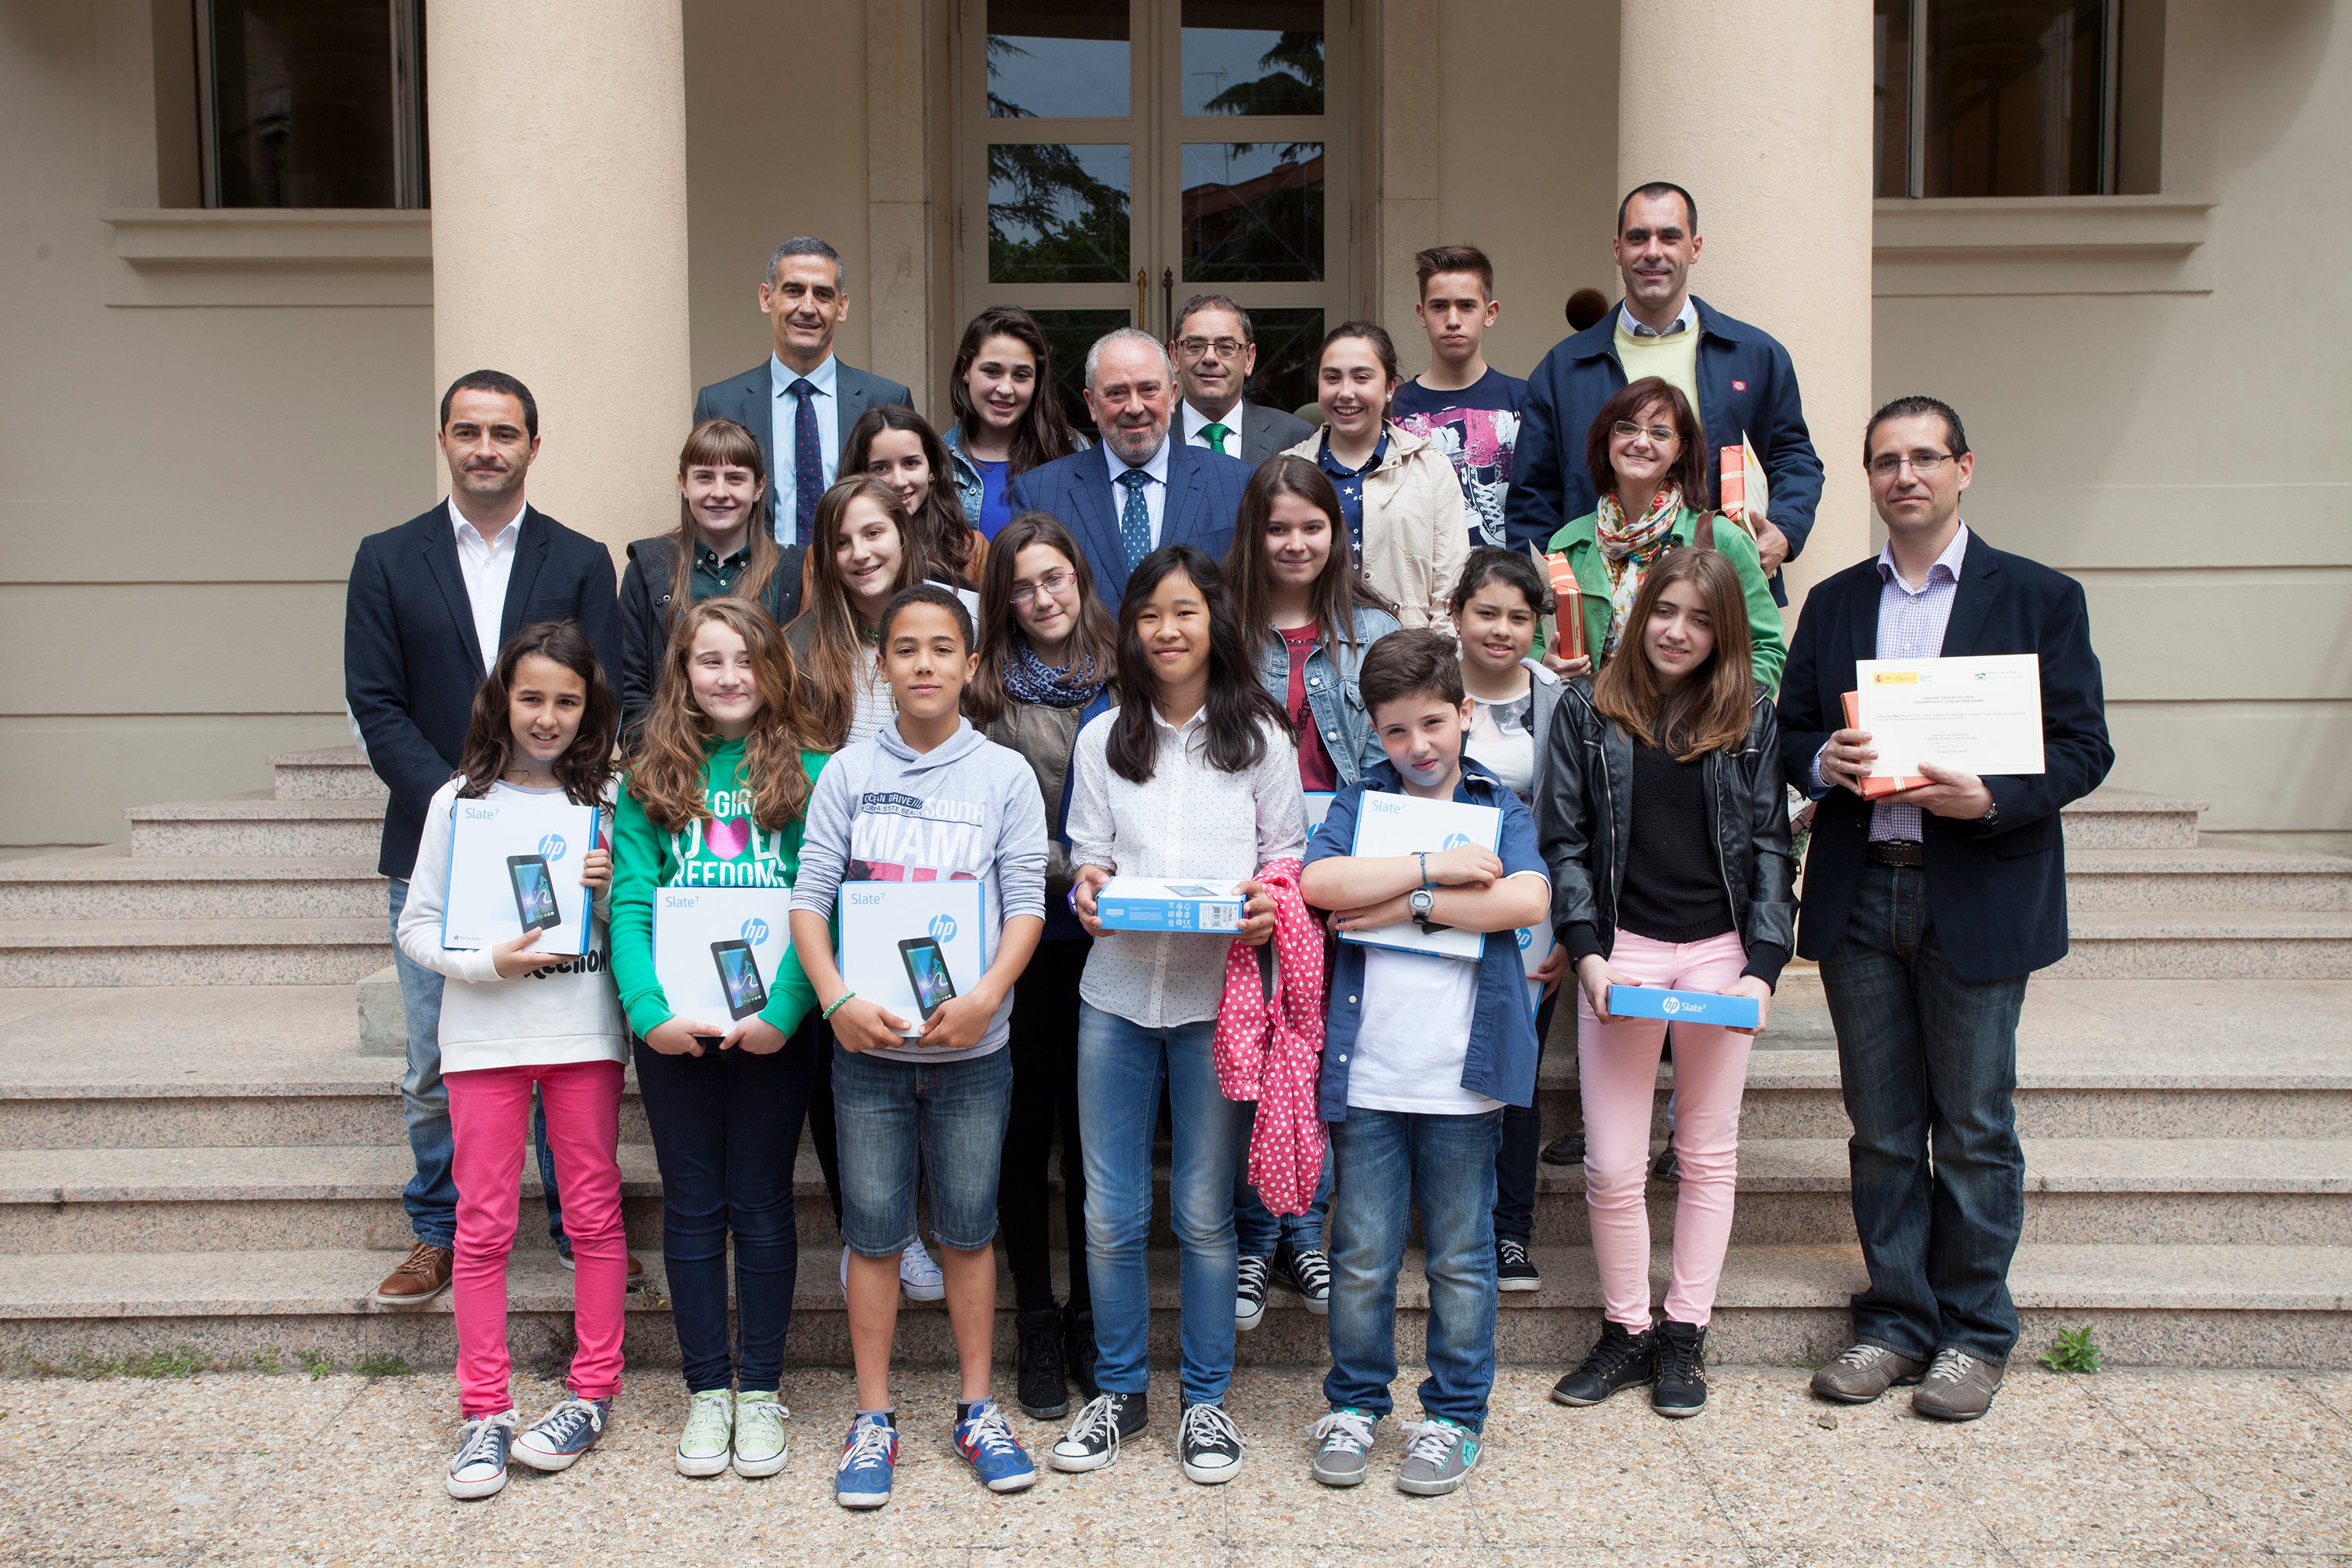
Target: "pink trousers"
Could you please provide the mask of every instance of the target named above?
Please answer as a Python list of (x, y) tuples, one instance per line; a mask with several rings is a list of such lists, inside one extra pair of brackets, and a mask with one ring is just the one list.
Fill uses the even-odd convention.
[[(1650, 1236), (1644, 1195), (1656, 1076), (1667, 1026), (1663, 1020), (1622, 1018), (1602, 1026), (1579, 992), (1579, 1059), (1586, 1135), (1585, 1169), (1592, 1238), (1607, 1319), (1637, 1333), (1650, 1327)], [(1674, 1034), (1674, 1145), (1680, 1174), (1664, 1316), (1696, 1327), (1707, 1325), (1730, 1236), (1736, 1184), (1738, 1117), (1752, 1037), (1723, 1028), (1677, 1023)], [(1611, 968), (1643, 985), (1712, 992), (1735, 983), (1745, 965), (1744, 947), (1736, 932), (1689, 944), (1668, 944), (1619, 931)]]
[(471, 1420), (511, 1407), (507, 1333), (507, 1268), (517, 1225), (522, 1164), (530, 1140), (533, 1083), (540, 1087), (563, 1208), (563, 1223), (575, 1259), (575, 1352), (566, 1383), (577, 1398), (610, 1398), (620, 1390), (627, 1262), (616, 1156), (617, 1110), (625, 1079), (622, 1063), (595, 1061), (449, 1072), (445, 1076), (454, 1137), (453, 1173), (457, 1191), (453, 1289), (458, 1342), (457, 1370), (463, 1415)]

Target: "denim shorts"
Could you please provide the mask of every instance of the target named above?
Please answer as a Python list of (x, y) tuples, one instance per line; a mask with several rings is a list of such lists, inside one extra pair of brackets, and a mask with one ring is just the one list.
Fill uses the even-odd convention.
[(968, 1252), (991, 1246), (996, 1230), (999, 1173), (1013, 1076), (1010, 1051), (1004, 1049), (934, 1065), (850, 1052), (834, 1046), (833, 1083), (844, 1208), (841, 1230), (845, 1242), (862, 1257), (894, 1257), (917, 1239), (918, 1173), (929, 1193), (934, 1237), (945, 1248)]

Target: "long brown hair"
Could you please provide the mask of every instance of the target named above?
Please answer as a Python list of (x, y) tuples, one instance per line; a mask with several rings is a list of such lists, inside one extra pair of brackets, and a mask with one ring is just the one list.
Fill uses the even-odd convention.
[[(746, 522), (749, 553), (744, 571), (730, 590), (733, 595), (767, 605), (782, 553), (772, 535), (771, 495), (759, 443), (750, 429), (730, 419), (711, 418), (696, 425), (679, 453), (678, 476), (682, 482), (692, 467), (748, 468), (761, 487)], [(671, 577), (672, 626), (692, 597), (690, 587), (694, 551), (701, 538), (685, 495), (679, 496), (680, 521), (675, 539), (676, 558)]]
[(1277, 589), (1267, 557), (1265, 540), (1275, 498), (1285, 494), (1297, 497), (1324, 513), (1332, 539), (1325, 563), (1308, 591), (1316, 622), (1326, 646), (1339, 641), (1354, 647), (1356, 612), (1371, 607), (1394, 613), (1395, 608), (1365, 581), (1353, 558), (1350, 538), (1336, 489), (1319, 465), (1301, 457), (1282, 453), (1261, 464), (1246, 485), (1239, 503), (1234, 532), (1222, 564), (1236, 615), (1254, 656), (1279, 641), (1271, 619)]
[(1019, 552), (1032, 545), (1042, 545), (1059, 552), (1069, 563), (1078, 593), (1078, 605), (1068, 649), (1074, 668), (1081, 661), (1090, 661), (1094, 679), (1108, 685), (1116, 670), (1118, 633), (1097, 595), (1088, 563), (1067, 529), (1051, 513), (1034, 510), (1013, 518), (991, 543), (982, 585), (977, 672), (965, 695), (966, 710), (974, 725), (983, 727), (999, 718), (1010, 700), (1003, 672), (1015, 656), (1015, 644), (1026, 640), (1011, 599)]
[(512, 765), (513, 744), (509, 701), (520, 660), (537, 655), (570, 670), (583, 679), (586, 693), (580, 721), (572, 742), (550, 769), (573, 805), (600, 805), (614, 772), (614, 752), (620, 722), (619, 708), (591, 645), (575, 623), (547, 621), (522, 626), (499, 651), (494, 666), (475, 694), (458, 772), (465, 781), (457, 794), (466, 798), (482, 798)]
[(966, 376), (988, 339), (999, 336), (1013, 338), (1029, 349), (1034, 360), (1035, 376), (1031, 402), (1013, 427), (1009, 455), (1007, 479), (1079, 450), (1081, 443), (1072, 430), (1059, 389), (1053, 378), (1050, 348), (1041, 327), (1030, 313), (1016, 306), (995, 305), (984, 309), (968, 323), (953, 363), (949, 386), (950, 405), (962, 442), (969, 445), (980, 419), (966, 385)]
[[(1731, 558), (1707, 547), (1681, 547), (1669, 550), (1645, 574), (1625, 622), (1625, 642), (1601, 670), (1594, 683), (1594, 705), (1601, 714), (1622, 725), (1640, 742), (1662, 747), (1684, 762), (1741, 744), (1748, 732), (1754, 691), (1751, 637), (1742, 583)], [(1662, 590), (1675, 582), (1688, 582), (1696, 589), (1716, 640), (1708, 661), (1670, 691), (1664, 689), (1641, 642)]]
[(752, 818), (764, 831), (779, 831), (803, 814), (811, 789), (799, 754), (809, 747), (799, 683), (789, 645), (764, 607), (751, 599), (727, 595), (699, 601), (682, 611), (668, 640), (653, 702), (642, 728), (625, 786), (656, 826), (674, 833), (709, 815), (705, 797), (707, 760), (720, 740), (713, 724), (694, 700), (688, 670), (694, 641), (703, 626), (715, 621), (733, 631), (745, 642), (762, 706), (747, 738), (738, 786), (752, 794)]
[(925, 579), (929, 566), (919, 537), (892, 488), (876, 476), (851, 473), (827, 489), (816, 509), (806, 556), (810, 568), (811, 588), (795, 623), (809, 621), (805, 708), (809, 733), (815, 749), (833, 752), (845, 744), (855, 717), (863, 637), (837, 561), (837, 535), (849, 503), (862, 498), (880, 505), (898, 532), (902, 565), (890, 588), (894, 594)]
[(870, 458), (870, 443), (886, 429), (915, 435), (931, 476), (923, 507), (910, 518), (928, 560), (935, 569), (952, 572), (960, 579), (970, 580), (975, 554), (984, 549), (984, 542), (964, 514), (943, 444), (922, 416), (902, 405), (877, 405), (866, 409), (853, 426), (844, 447), (839, 471), (846, 477), (865, 474)]
[(1654, 405), (1664, 405), (1679, 437), (1679, 452), (1664, 482), (1679, 488), (1684, 507), (1701, 511), (1707, 510), (1710, 496), (1706, 447), (1699, 422), (1684, 393), (1661, 377), (1650, 376), (1637, 379), (1617, 392), (1602, 405), (1586, 432), (1586, 468), (1598, 496), (1612, 493), (1617, 483), (1610, 449), (1613, 424), (1621, 420), (1638, 421), (1643, 411)]

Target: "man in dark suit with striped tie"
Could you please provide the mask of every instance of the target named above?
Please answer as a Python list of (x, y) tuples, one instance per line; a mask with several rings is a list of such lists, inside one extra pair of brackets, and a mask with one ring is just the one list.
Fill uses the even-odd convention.
[(1243, 490), (1254, 470), (1243, 460), (1169, 439), (1177, 395), (1175, 372), (1161, 342), (1146, 331), (1122, 327), (1091, 346), (1085, 366), (1085, 397), (1099, 430), (1099, 445), (1024, 473), (1008, 487), (1007, 502), (1013, 515), (1037, 509), (1056, 516), (1075, 536), (1107, 601), (1118, 604), (1133, 566), (1154, 549), (1171, 543), (1191, 543), (1213, 557), (1222, 557), (1231, 539)]

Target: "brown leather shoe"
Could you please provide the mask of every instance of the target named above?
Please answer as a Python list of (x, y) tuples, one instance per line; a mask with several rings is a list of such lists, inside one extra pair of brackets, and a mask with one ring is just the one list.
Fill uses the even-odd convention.
[(1988, 1361), (1948, 1346), (1939, 1351), (1912, 1400), (1913, 1411), (1922, 1415), (1952, 1422), (1972, 1421), (1985, 1415), (2005, 1373), (2005, 1363)]
[(1864, 1404), (1874, 1402), (1894, 1385), (1919, 1383), (1925, 1365), (1879, 1344), (1861, 1341), (1815, 1372), (1810, 1383), (1814, 1394), (1841, 1403)]
[(383, 1305), (414, 1306), (429, 1300), (448, 1288), (452, 1277), (454, 1255), (452, 1249), (417, 1241), (407, 1258), (377, 1286), (373, 1299)]
[[(635, 1290), (642, 1285), (645, 1272), (642, 1263), (633, 1252), (627, 1258), (628, 1266), (625, 1289)], [(576, 1259), (571, 1251), (561, 1251), (558, 1258), (562, 1265), (567, 1271), (576, 1272)]]

